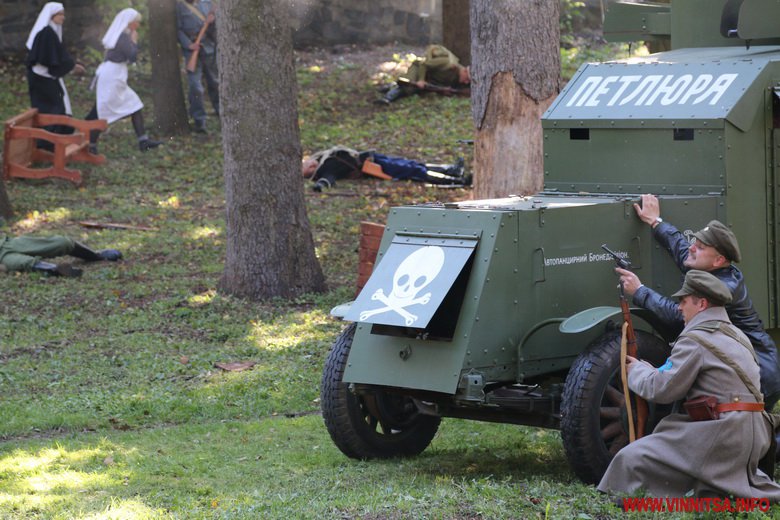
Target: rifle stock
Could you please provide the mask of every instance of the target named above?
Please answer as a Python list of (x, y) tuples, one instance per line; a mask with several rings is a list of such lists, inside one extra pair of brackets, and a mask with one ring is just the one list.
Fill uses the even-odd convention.
[(197, 62), (199, 54), (200, 48), (200, 43), (203, 37), (211, 22), (208, 18), (204, 23), (199, 32), (194, 43), (198, 46), (192, 52), (187, 62), (186, 67), (187, 72), (194, 72), (197, 66)]
[(458, 95), (459, 96), (470, 96), (470, 88), (456, 88), (426, 83), (424, 87), (420, 87), (415, 83), (405, 78), (398, 78), (397, 83), (400, 85), (409, 86), (414, 88), (419, 91), (426, 91), (433, 92), (448, 96)]
[[(636, 335), (634, 330), (630, 308), (621, 283), (619, 287), (620, 306), (624, 324), (623, 330), (626, 347), (626, 353), (630, 356), (638, 359)], [(643, 437), (645, 431), (648, 414), (648, 406), (646, 401), (638, 396), (634, 396), (636, 407), (636, 428), (632, 428), (635, 432), (637, 439)], [(611, 255), (619, 268), (630, 269), (631, 265), (630, 261), (621, 257), (604, 244), (601, 248)], [(628, 392), (627, 381), (625, 378), (625, 370), (621, 369), (621, 377), (625, 379), (623, 382), (627, 407), (630, 413), (631, 394)], [(621, 355), (621, 364), (624, 364), (624, 357)], [(630, 438), (631, 443), (636, 439)], [(631, 416), (629, 420), (633, 421)]]

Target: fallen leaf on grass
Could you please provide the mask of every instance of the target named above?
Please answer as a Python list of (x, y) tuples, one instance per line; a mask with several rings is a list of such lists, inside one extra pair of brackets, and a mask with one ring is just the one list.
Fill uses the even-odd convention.
[(114, 465), (114, 461), (113, 457), (109, 455), (103, 460), (103, 464), (107, 466), (111, 466)]
[(228, 371), (237, 372), (247, 370), (252, 368), (257, 363), (253, 361), (243, 361), (241, 362), (218, 362), (214, 363), (214, 366), (223, 370)]
[(131, 427), (126, 423), (125, 423), (118, 419), (113, 417), (109, 418), (109, 420), (110, 424), (111, 423), (114, 428), (119, 430), (124, 431), (130, 430)]

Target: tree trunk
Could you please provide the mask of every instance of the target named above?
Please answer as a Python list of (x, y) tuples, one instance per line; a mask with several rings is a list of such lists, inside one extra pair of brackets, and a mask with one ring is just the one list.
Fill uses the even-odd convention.
[(443, 45), (454, 53), (459, 59), (461, 64), (468, 66), (471, 62), (470, 21), (469, 0), (443, 0), (442, 7)]
[[(324, 277), (317, 259), (306, 210), (301, 171), (301, 153), (297, 107), (297, 86), (293, 60), (291, 17), (286, 0), (222, 0), (217, 18), (218, 47), (224, 51), (217, 54), (223, 104), (221, 108), (226, 196), (227, 247), (225, 268), (219, 288), (229, 294), (252, 299), (287, 298), (324, 289)], [(240, 52), (224, 52), (225, 49), (240, 49)]]
[(543, 164), (541, 116), (560, 90), (559, 19), (559, 0), (471, 0), (472, 52), (472, 114), (476, 129), (475, 150), (475, 198), (488, 198), (532, 194), (543, 187)]
[(4, 181), (0, 177), (0, 216), (7, 219), (13, 217), (13, 212), (12, 207), (7, 194)]
[(158, 135), (168, 136), (185, 134), (189, 131), (188, 120), (182, 86), (180, 63), (181, 54), (176, 35), (175, 0), (148, 0), (149, 16), (149, 34), (152, 69), (152, 83), (156, 86), (153, 90), (154, 117), (154, 127)]

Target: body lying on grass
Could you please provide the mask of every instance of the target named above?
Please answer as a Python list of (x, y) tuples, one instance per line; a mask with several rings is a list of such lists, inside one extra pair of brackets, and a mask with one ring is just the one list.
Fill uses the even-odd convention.
[(42, 259), (69, 255), (83, 260), (87, 262), (102, 261), (116, 261), (122, 258), (121, 252), (115, 249), (94, 250), (65, 236), (35, 237), (27, 236), (9, 237), (0, 231), (0, 265), (4, 271), (36, 271), (55, 276), (77, 277), (82, 274), (82, 270), (74, 267), (68, 263), (53, 264)]
[(305, 178), (310, 178), (315, 184), (313, 189), (317, 191), (334, 186), (337, 180), (360, 178), (366, 175), (388, 180), (409, 180), (438, 185), (459, 186), (470, 186), (472, 179), (470, 175), (464, 175), (464, 162), (461, 157), (453, 164), (426, 164), (404, 158), (389, 156), (370, 151), (361, 152), (341, 146), (336, 146), (329, 149), (318, 152), (305, 159), (302, 164), (302, 173)]

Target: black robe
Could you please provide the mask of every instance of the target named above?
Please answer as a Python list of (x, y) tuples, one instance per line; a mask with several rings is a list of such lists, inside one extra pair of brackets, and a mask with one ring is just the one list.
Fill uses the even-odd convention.
[[(74, 69), (75, 61), (67, 51), (54, 30), (47, 25), (36, 36), (25, 60), (28, 76), (28, 84), (31, 106), (38, 109), (40, 113), (53, 114), (65, 114), (64, 93), (58, 80)], [(47, 67), (52, 78), (42, 77), (31, 70), (36, 63)]]

